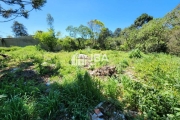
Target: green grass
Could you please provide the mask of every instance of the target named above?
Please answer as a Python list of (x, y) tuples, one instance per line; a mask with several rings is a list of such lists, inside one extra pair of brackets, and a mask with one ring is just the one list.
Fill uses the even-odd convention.
[[(134, 117), (125, 112), (127, 119), (156, 119), (160, 120), (165, 119), (180, 119), (180, 74), (180, 59), (179, 57), (163, 54), (145, 54), (141, 53), (141, 58), (132, 57), (132, 52), (111, 51), (113, 50), (103, 51), (90, 49), (81, 50), (70, 52), (58, 52), (56, 53), (39, 50), (33, 46), (29, 46), (24, 48), (18, 47), (4, 48), (0, 48), (0, 52), (9, 56), (8, 60), (0, 56), (0, 119), (7, 120), (18, 120), (22, 119), (33, 120), (43, 120), (68, 119), (84, 120), (88, 119), (88, 113), (99, 103), (103, 101), (117, 101), (120, 105), (121, 110), (131, 110), (139, 112), (139, 116)], [(77, 53), (85, 54), (89, 56), (96, 54), (107, 55), (108, 61), (95, 62), (91, 69), (96, 69), (103, 66), (116, 66), (117, 73), (117, 77), (105, 78), (91, 77), (87, 74), (86, 69), (82, 67), (72, 66), (70, 61), (71, 61), (72, 56)]]

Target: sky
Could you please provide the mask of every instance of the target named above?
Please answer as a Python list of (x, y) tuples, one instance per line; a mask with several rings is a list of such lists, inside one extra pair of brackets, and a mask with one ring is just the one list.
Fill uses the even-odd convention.
[[(23, 24), (27, 29), (28, 33), (32, 36), (37, 30), (46, 31), (49, 27), (46, 20), (47, 14), (51, 14), (51, 15), (54, 19), (54, 27), (55, 31), (60, 31), (61, 33), (61, 37), (63, 37), (69, 34), (66, 32), (66, 28), (70, 25), (77, 27), (82, 24), (87, 26), (87, 22), (91, 20), (97, 19), (104, 23), (106, 27), (113, 31), (117, 28), (122, 28), (122, 29), (129, 26), (134, 22), (136, 18), (140, 16), (141, 14), (146, 13), (154, 17), (155, 18), (160, 18), (164, 16), (169, 12), (173, 10), (180, 2), (179, 0), (47, 0), (47, 3), (43, 6), (39, 12), (39, 10), (30, 12), (29, 18), (27, 19), (26, 19), (22, 17), (16, 18), (15, 20), (8, 22), (0, 22), (0, 33), (0, 37), (5, 37), (9, 35), (14, 36), (12, 30), (11, 26), (12, 26), (14, 21), (18, 21), (18, 22)], [(0, 21), (4, 20), (6, 19), (0, 18)], [(0, 5), (2, 6), (2, 4), (0, 1)]]

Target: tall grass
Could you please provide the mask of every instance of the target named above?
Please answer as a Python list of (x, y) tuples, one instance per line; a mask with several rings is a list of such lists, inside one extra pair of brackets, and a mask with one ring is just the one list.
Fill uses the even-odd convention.
[[(17, 120), (21, 119), (34, 120), (34, 119), (38, 120), (72, 119), (81, 120), (89, 119), (88, 115), (89, 111), (93, 110), (96, 105), (100, 102), (108, 100), (117, 101), (123, 104), (124, 109), (140, 112), (141, 117), (137, 119), (155, 119), (159, 120), (166, 119), (178, 120), (180, 116), (180, 94), (179, 96), (180, 88), (180, 65), (178, 57), (164, 54), (143, 54), (143, 57), (135, 58), (137, 57), (129, 58), (129, 53), (109, 50), (110, 51), (91, 50), (85, 50), (70, 52), (63, 52), (55, 53), (38, 50), (33, 46), (28, 46), (30, 47), (16, 48), (0, 49), (5, 54), (9, 55), (10, 59), (5, 60), (4, 58), (0, 58), (0, 66), (1, 70), (0, 75), (0, 119), (7, 120)], [(93, 68), (105, 66), (105, 65), (116, 66), (117, 72), (117, 76), (109, 78), (107, 77), (104, 78), (90, 77), (84, 68), (70, 65), (68, 61), (70, 61), (72, 56), (77, 53), (81, 53), (89, 55), (94, 54), (106, 54), (108, 58), (108, 62), (99, 62)], [(34, 77), (24, 77), (20, 74), (26, 69), (34, 71)], [(124, 74), (127, 70), (131, 74), (133, 71), (133, 78)], [(43, 77), (47, 77), (49, 85), (45, 84), (48, 82)], [(129, 117), (129, 119), (136, 119), (133, 117)]]

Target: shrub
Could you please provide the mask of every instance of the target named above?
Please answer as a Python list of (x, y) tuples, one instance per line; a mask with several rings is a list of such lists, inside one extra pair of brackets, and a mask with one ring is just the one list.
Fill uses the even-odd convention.
[(128, 51), (129, 49), (128, 44), (125, 42), (124, 44), (120, 45), (120, 50), (124, 51)]
[(48, 32), (40, 32), (38, 31), (36, 32), (34, 37), (35, 39), (39, 39), (40, 41), (40, 42), (44, 48), (50, 51), (53, 51), (55, 46), (57, 45), (57, 39), (54, 34), (55, 34), (54, 31), (55, 30), (49, 29)]
[(123, 73), (123, 69), (128, 67), (129, 65), (128, 61), (127, 60), (123, 60), (123, 61), (119, 63), (116, 67), (116, 69), (119, 74)]
[(64, 39), (60, 41), (60, 43), (62, 47), (62, 49), (66, 51), (71, 51), (79, 49), (78, 48), (78, 47), (74, 39), (70, 37), (65, 37)]
[(141, 52), (139, 49), (135, 49), (131, 51), (129, 57), (130, 58), (141, 58), (142, 57)]
[(177, 26), (171, 30), (170, 33), (169, 38), (170, 36), (170, 38), (167, 44), (168, 48), (168, 52), (172, 54), (179, 55), (180, 55), (180, 27), (178, 26)]
[(147, 47), (147, 52), (165, 52), (163, 53), (167, 52), (167, 48), (168, 50), (166, 43), (161, 43), (157, 44), (152, 44)]
[(114, 38), (108, 37), (106, 41), (105, 42), (105, 48), (108, 50), (117, 50), (120, 48), (117, 48), (121, 45), (121, 41), (120, 38)]

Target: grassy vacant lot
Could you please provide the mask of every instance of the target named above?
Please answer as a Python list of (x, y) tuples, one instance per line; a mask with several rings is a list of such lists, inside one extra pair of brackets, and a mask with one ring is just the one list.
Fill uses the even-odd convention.
[[(108, 51), (104, 51), (88, 49), (71, 52), (61, 52), (55, 53), (42, 51), (33, 46), (21, 48), (17, 47), (5, 48), (0, 48), (0, 53), (7, 55), (9, 56), (6, 58), (0, 56), (0, 119), (5, 120), (51, 120), (62, 119), (88, 120), (88, 113), (93, 110), (96, 105), (103, 101), (108, 101), (115, 105), (116, 109), (123, 111), (127, 119), (133, 120), (134, 119), (142, 120), (146, 119), (151, 120), (159, 119), (160, 120), (168, 118), (173, 120), (180, 119), (180, 59), (179, 57), (163, 54), (149, 54), (133, 55), (135, 52)], [(79, 66), (73, 66), (71, 63), (71, 57), (75, 54), (85, 54), (89, 56), (96, 54), (107, 55), (108, 61), (102, 61), (94, 63), (89, 69)], [(103, 66), (116, 66), (117, 73), (115, 77), (94, 77), (89, 75), (86, 71), (94, 70)], [(129, 113), (129, 110), (137, 112), (139, 114), (134, 116)]]

